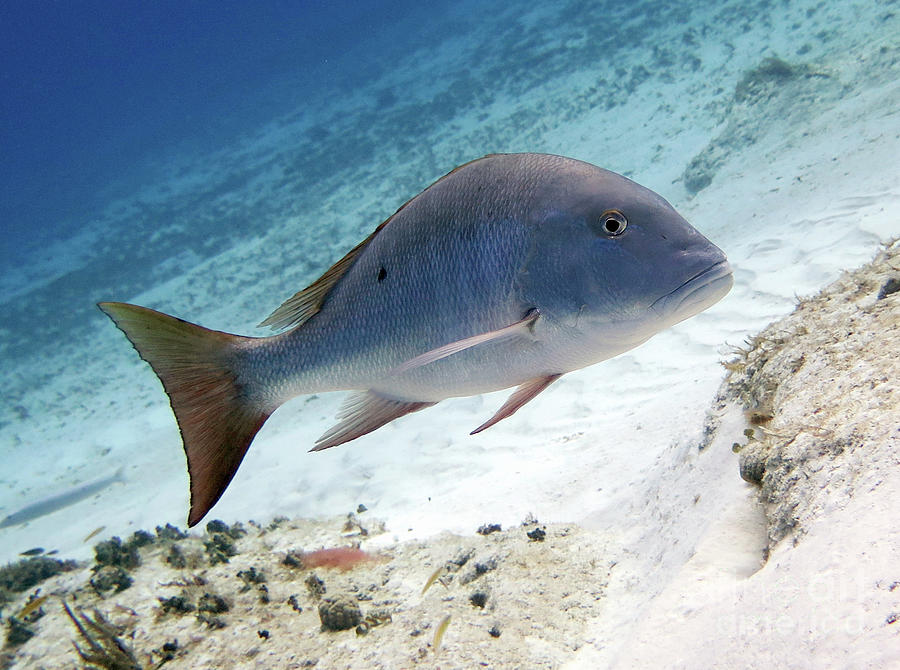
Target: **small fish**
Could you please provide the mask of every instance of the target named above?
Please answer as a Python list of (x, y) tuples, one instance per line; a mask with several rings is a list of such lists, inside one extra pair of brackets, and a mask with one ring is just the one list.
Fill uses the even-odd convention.
[(125, 468), (119, 468), (114, 474), (84, 483), (62, 492), (47, 497), (27, 505), (0, 521), (0, 529), (24, 523), (52, 513), (81, 501), (117, 482), (124, 482), (123, 472)]
[(22, 552), (18, 555), (23, 556), (35, 556), (43, 554), (45, 550), (41, 547), (35, 547)]
[(433, 650), (436, 655), (439, 651), (441, 642), (451, 620), (451, 616), (448, 615), (437, 625), (433, 639)]
[(21, 622), (23, 620), (43, 605), (49, 597), (49, 595), (40, 596), (34, 597), (25, 604), (17, 616), (17, 617)]
[(421, 595), (424, 595), (428, 590), (438, 579), (446, 569), (446, 565), (442, 565), (435, 569), (432, 573), (427, 580), (421, 592)]
[(355, 547), (336, 547), (317, 550), (302, 554), (300, 558), (306, 569), (319, 567), (336, 568), (345, 571), (349, 570), (359, 565), (380, 560), (375, 556)]
[(100, 526), (87, 535), (82, 542), (86, 543), (95, 537), (104, 530), (105, 530), (105, 526)]
[(339, 390), (354, 390), (338, 416), (338, 423), (318, 440), (312, 451), (330, 448), (360, 437), (400, 417), (450, 398), (518, 387), (494, 415), (471, 432), (477, 433), (512, 415), (561, 376), (635, 348), (656, 333), (707, 308), (727, 294), (734, 281), (724, 253), (687, 223), (662, 197), (620, 175), (574, 159), (542, 154), (490, 155), (458, 167), (409, 201), (307, 288), (293, 295), (260, 324), (285, 332), (257, 339), (213, 331), (144, 307), (112, 301), (99, 304), (156, 372), (169, 396), (187, 456), (191, 492), (190, 527), (198, 523), (226, 490), (257, 431), (278, 407), (296, 395)]

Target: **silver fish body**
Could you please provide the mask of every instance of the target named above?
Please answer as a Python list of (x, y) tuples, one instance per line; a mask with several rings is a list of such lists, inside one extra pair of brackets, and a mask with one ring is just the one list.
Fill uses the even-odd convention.
[[(333, 429), (317, 442), (316, 449), (332, 447), (365, 434), (398, 417), (448, 398), (519, 387), (506, 403), (479, 431), (510, 415), (563, 374), (602, 361), (637, 346), (657, 332), (709, 307), (731, 290), (731, 272), (723, 252), (687, 223), (662, 197), (622, 176), (577, 160), (544, 154), (491, 155), (457, 168), (407, 203), (320, 279), (285, 302), (262, 324), (288, 330), (267, 338), (245, 338), (207, 330), (140, 307), (116, 303), (101, 304), (162, 379), (182, 431), (192, 479), (192, 522), (197, 522), (226, 487), (257, 429), (279, 405), (298, 394), (355, 389)], [(217, 412), (226, 417), (218, 427), (211, 419)]]

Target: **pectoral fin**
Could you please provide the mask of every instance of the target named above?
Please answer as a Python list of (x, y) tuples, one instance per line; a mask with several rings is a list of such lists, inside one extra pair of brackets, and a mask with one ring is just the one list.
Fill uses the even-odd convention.
[(507, 400), (501, 408), (487, 421), (470, 433), (473, 435), (482, 431), (492, 426), (503, 419), (507, 418), (512, 415), (520, 408), (544, 390), (553, 382), (561, 376), (561, 373), (533, 379), (519, 386), (516, 390)]
[(540, 311), (532, 307), (522, 319), (508, 326), (453, 342), (429, 351), (403, 363), (392, 370), (390, 375), (398, 375), (418, 367), (424, 366), (480, 344), (529, 333), (540, 316)]
[(311, 451), (319, 451), (345, 443), (375, 430), (395, 419), (431, 406), (436, 402), (413, 402), (393, 399), (380, 395), (372, 390), (351, 395), (345, 402), (337, 417), (340, 422), (320, 437)]

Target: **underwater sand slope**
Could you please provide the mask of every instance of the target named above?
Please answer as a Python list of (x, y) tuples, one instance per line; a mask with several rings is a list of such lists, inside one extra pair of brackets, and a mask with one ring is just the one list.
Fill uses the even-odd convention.
[[(900, 655), (900, 577), (895, 560), (900, 548), (900, 527), (892, 510), (900, 490), (897, 417), (900, 413), (900, 242), (894, 242), (862, 269), (849, 273), (756, 336), (727, 364), (731, 372), (712, 408), (706, 441), (682, 453), (679, 466), (662, 473), (652, 516), (667, 525), (662, 541), (642, 527), (630, 535), (530, 520), (503, 530), (487, 524), (466, 536), (443, 534), (424, 541), (395, 542), (363, 508), (343, 519), (278, 521), (268, 525), (209, 523), (206, 535), (186, 538), (170, 527), (96, 545), (94, 562), (30, 586), (12, 597), (9, 612), (23, 612), (31, 598), (46, 598), (29, 613), (24, 627), (34, 636), (13, 646), (6, 658), (18, 666), (71, 667), (78, 661), (70, 640), (89, 646), (59, 605), (64, 599), (96, 645), (107, 650), (122, 645), (141, 668), (167, 659), (165, 667), (428, 667), (470, 667), (475, 663), (494, 668), (680, 667), (737, 668), (764, 663), (780, 667), (888, 667)], [(687, 553), (664, 574), (653, 574), (646, 565), (685, 549), (674, 538), (688, 539)], [(363, 550), (320, 551), (358, 545)]]
[(616, 667), (648, 667), (677, 658), (672, 667), (734, 668), (760, 664), (784, 667), (892, 667), (900, 656), (900, 576), (895, 559), (900, 548), (900, 526), (893, 511), (900, 489), (900, 428), (900, 242), (894, 241), (869, 264), (845, 275), (812, 298), (801, 300), (794, 312), (752, 337), (728, 364), (730, 373), (719, 394), (714, 436), (732, 436), (737, 457), (724, 474), (733, 484), (736, 466), (748, 484), (734, 486), (696, 549), (647, 609), (615, 658)]

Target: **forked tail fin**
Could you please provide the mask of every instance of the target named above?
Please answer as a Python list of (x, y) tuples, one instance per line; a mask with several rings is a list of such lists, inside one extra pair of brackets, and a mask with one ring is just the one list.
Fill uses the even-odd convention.
[(143, 359), (150, 364), (164, 386), (181, 432), (189, 470), (191, 502), (188, 525), (195, 526), (222, 495), (236, 472), (252, 440), (273, 410), (252, 401), (244, 392), (233, 369), (234, 361), (241, 355), (240, 344), (250, 339), (204, 328), (150, 309), (126, 303), (104, 302), (98, 305), (125, 334)]

